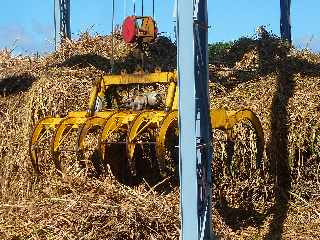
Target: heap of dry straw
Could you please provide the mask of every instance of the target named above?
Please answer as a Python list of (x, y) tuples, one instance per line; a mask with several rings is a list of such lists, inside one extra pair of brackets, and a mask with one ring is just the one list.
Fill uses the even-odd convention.
[[(133, 188), (121, 185), (110, 176), (100, 179), (95, 179), (83, 174), (61, 178), (54, 175), (47, 176), (35, 185), (28, 152), (28, 142), (32, 128), (38, 119), (47, 115), (63, 115), (69, 111), (85, 110), (89, 92), (95, 80), (111, 71), (111, 37), (82, 35), (79, 40), (66, 42), (58, 51), (45, 57), (14, 57), (6, 50), (0, 52), (0, 190), (0, 239), (178, 239), (180, 226), (179, 215), (179, 191), (175, 183), (167, 179), (155, 186), (150, 186), (147, 182)], [(215, 232), (223, 239), (248, 239), (277, 238), (281, 234), (286, 239), (316, 239), (320, 232), (320, 178), (320, 124), (320, 56), (306, 51), (290, 50), (273, 36), (262, 39), (241, 39), (222, 57), (222, 61), (211, 65), (211, 99), (213, 108), (222, 107), (232, 110), (249, 108), (257, 114), (264, 128), (266, 145), (262, 168), (257, 170), (254, 164), (255, 134), (247, 123), (237, 125), (234, 131), (235, 139), (235, 151), (232, 164), (243, 169), (241, 173), (227, 167), (228, 157), (227, 144), (223, 133), (215, 130), (215, 155), (213, 163), (214, 181), (214, 205), (213, 214)], [(150, 69), (159, 66), (165, 70), (175, 69), (175, 47), (169, 40), (162, 39), (149, 48), (143, 64)], [(138, 52), (123, 43), (121, 37), (116, 36), (114, 56), (116, 72), (125, 67), (129, 72), (142, 63)], [(283, 202), (277, 193), (282, 191), (290, 198)], [(280, 177), (278, 168), (282, 169), (285, 177)]]

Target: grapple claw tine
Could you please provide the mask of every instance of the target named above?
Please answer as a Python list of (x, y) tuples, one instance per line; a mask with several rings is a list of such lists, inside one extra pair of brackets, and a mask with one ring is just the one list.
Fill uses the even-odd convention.
[[(147, 132), (150, 130), (158, 131), (161, 122), (166, 115), (166, 113), (162, 111), (144, 111), (139, 114), (136, 117), (132, 122), (129, 129), (127, 141), (128, 161), (129, 166), (131, 171), (133, 175), (137, 175), (137, 166), (135, 154), (136, 150), (136, 147), (138, 143), (139, 139), (143, 133)], [(157, 144), (156, 142), (155, 151), (156, 153), (157, 151)], [(154, 133), (154, 140), (156, 140), (156, 137)], [(143, 145), (145, 143), (141, 143), (143, 147)]]
[(135, 114), (131, 114), (131, 112), (123, 111), (118, 112), (114, 112), (106, 121), (100, 136), (99, 141), (98, 148), (104, 163), (109, 165), (112, 172), (117, 178), (124, 178), (124, 175), (128, 174), (124, 169), (128, 163), (125, 144), (121, 143), (115, 142), (111, 138), (116, 134), (122, 132), (122, 134), (127, 134), (128, 125), (130, 121), (134, 118)]
[(81, 128), (79, 134), (77, 144), (77, 150), (79, 150), (79, 151), (84, 149), (84, 142), (85, 138), (90, 130), (94, 127), (98, 127), (102, 128), (104, 125), (107, 119), (95, 116), (87, 119), (84, 124)]
[[(106, 117), (94, 116), (89, 118), (88, 118), (83, 125), (79, 130), (78, 138), (76, 148), (77, 161), (81, 164), (82, 160), (84, 159), (85, 145), (85, 139), (90, 130), (95, 127), (99, 127), (100, 130), (104, 125), (106, 121)], [(94, 150), (97, 151), (99, 151), (99, 146), (98, 148)]]
[(168, 130), (176, 124), (176, 128), (178, 124), (178, 113), (177, 111), (173, 111), (167, 114), (167, 115), (160, 124), (160, 128), (157, 137), (156, 141), (156, 145), (157, 159), (159, 167), (161, 177), (166, 177), (166, 173), (165, 168), (166, 170), (165, 163), (166, 148), (165, 143), (166, 139)]
[(60, 155), (61, 151), (60, 150), (60, 145), (61, 147), (63, 141), (67, 136), (72, 129), (79, 129), (79, 126), (83, 124), (86, 120), (86, 118), (84, 117), (65, 117), (59, 124), (53, 136), (51, 144), (51, 152), (57, 171), (63, 172), (62, 171), (62, 167), (60, 159)]
[(40, 170), (38, 160), (38, 152), (37, 145), (43, 134), (49, 129), (55, 129), (55, 127), (59, 124), (62, 119), (61, 118), (57, 118), (50, 116), (49, 116), (40, 120), (36, 125), (33, 130), (29, 144), (29, 153), (31, 160), (31, 161), (35, 174), (38, 175), (40, 174)]
[(258, 117), (250, 110), (246, 109), (238, 111), (227, 111), (224, 109), (218, 109), (214, 110), (211, 110), (211, 120), (212, 128), (220, 129), (225, 131), (227, 130), (231, 130), (235, 124), (236, 124), (244, 120), (246, 120), (250, 121), (257, 135), (257, 143), (256, 165), (258, 169), (261, 165), (263, 156), (264, 148), (264, 134), (262, 126), (260, 121)]
[(136, 159), (134, 158), (136, 147), (136, 141), (139, 134), (146, 128), (147, 128), (150, 123), (150, 119), (152, 118), (155, 113), (156, 112), (150, 111), (144, 111), (137, 115), (130, 125), (128, 133), (127, 142), (128, 162), (129, 168), (131, 172), (132, 175), (135, 176), (137, 175), (136, 163)]

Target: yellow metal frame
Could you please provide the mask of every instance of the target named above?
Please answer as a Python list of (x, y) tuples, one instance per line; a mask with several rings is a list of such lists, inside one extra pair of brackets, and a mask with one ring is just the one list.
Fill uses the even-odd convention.
[(173, 104), (177, 81), (177, 77), (176, 72), (163, 72), (147, 73), (139, 72), (132, 74), (126, 74), (126, 73), (119, 75), (108, 75), (104, 76), (101, 80), (99, 80), (93, 88), (90, 95), (88, 107), (88, 112), (87, 116), (93, 116), (94, 112), (94, 108), (97, 96), (104, 96), (107, 91), (111, 86), (122, 85), (143, 84), (164, 83), (170, 84), (168, 94), (166, 101), (166, 108), (171, 108), (172, 104)]

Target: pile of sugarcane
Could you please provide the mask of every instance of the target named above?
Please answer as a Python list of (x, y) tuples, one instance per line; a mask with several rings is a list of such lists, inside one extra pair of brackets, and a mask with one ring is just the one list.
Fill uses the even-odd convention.
[[(70, 176), (60, 177), (53, 173), (35, 180), (28, 152), (28, 141), (34, 124), (42, 117), (48, 115), (62, 115), (67, 112), (85, 110), (90, 90), (96, 80), (111, 71), (111, 59), (115, 61), (114, 70), (119, 73), (124, 67), (130, 73), (141, 63), (141, 52), (134, 51), (132, 46), (125, 45), (118, 34), (113, 38), (115, 49), (112, 57), (110, 36), (91, 36), (85, 34), (77, 40), (65, 42), (58, 51), (46, 56), (12, 56), (9, 50), (0, 51), (0, 239), (178, 239), (180, 226), (179, 215), (179, 196), (178, 183), (175, 177), (168, 177), (153, 187), (147, 182), (131, 188), (118, 183), (111, 175), (95, 178), (83, 171), (79, 171)], [(276, 222), (279, 187), (290, 199), (282, 206), (287, 212), (284, 216), (283, 237), (289, 239), (298, 238), (313, 239), (320, 233), (319, 199), (320, 189), (320, 69), (320, 56), (307, 51), (290, 49), (273, 36), (265, 39), (241, 39), (229, 49), (220, 62), (210, 65), (210, 88), (212, 108), (224, 107), (230, 110), (248, 108), (257, 114), (263, 125), (266, 145), (260, 169), (253, 164), (256, 150), (255, 136), (249, 123), (238, 124), (233, 131), (234, 138), (230, 140), (221, 131), (214, 131), (213, 185), (213, 211), (215, 233), (225, 239), (244, 239), (254, 236), (258, 239), (278, 233), (270, 230)], [(176, 51), (175, 45), (167, 39), (163, 38), (146, 50), (143, 64), (148, 70), (159, 66), (166, 71), (175, 69)], [(232, 154), (228, 148), (231, 141), (235, 148)]]

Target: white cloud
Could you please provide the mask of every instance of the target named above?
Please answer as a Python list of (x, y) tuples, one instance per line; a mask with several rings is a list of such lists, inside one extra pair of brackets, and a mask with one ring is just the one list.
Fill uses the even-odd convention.
[(31, 27), (31, 31), (21, 25), (17, 24), (5, 25), (0, 26), (0, 48), (6, 48), (13, 49), (13, 54), (27, 54), (38, 53), (36, 52), (42, 53), (50, 51), (53, 49), (53, 41), (51, 41), (51, 34), (49, 26), (43, 25), (33, 20)]

